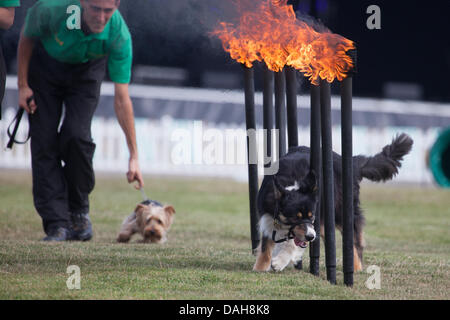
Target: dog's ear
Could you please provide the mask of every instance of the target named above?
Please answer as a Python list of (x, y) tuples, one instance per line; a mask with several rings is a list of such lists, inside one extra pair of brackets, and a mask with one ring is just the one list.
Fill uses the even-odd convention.
[(284, 188), (282, 187), (277, 178), (274, 174), (273, 176), (273, 184), (274, 196), (275, 200), (277, 200), (281, 199), (282, 195), (286, 192)]
[(168, 220), (168, 226), (170, 226), (172, 224), (173, 220), (174, 217), (173, 217), (176, 212), (172, 205), (168, 205), (163, 208), (165, 213)]
[(318, 184), (317, 175), (316, 175), (314, 170), (310, 170), (304, 179), (300, 181), (299, 186), (300, 186), (299, 191), (299, 192), (304, 193), (313, 193), (317, 192), (318, 188)]
[(142, 204), (138, 204), (136, 208), (135, 207), (136, 221), (138, 226), (141, 225), (142, 225), (142, 221), (143, 213), (147, 207), (147, 206)]
[(164, 207), (164, 212), (165, 210), (166, 214), (173, 215), (176, 213), (175, 209), (172, 207), (174, 206), (168, 205)]
[(135, 212), (137, 216), (140, 215), (142, 215), (143, 211), (147, 208), (147, 206), (142, 204), (138, 204), (135, 209)]

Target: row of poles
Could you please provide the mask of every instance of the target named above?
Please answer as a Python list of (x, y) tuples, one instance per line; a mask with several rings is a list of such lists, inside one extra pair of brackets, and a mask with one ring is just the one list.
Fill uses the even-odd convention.
[[(327, 274), (327, 279), (331, 284), (336, 284), (335, 206), (334, 197), (334, 187), (331, 110), (331, 84), (325, 80), (321, 80), (319, 85), (310, 84), (310, 102), (311, 106), (310, 119), (310, 159), (311, 169), (315, 171), (320, 178), (320, 199), (315, 218), (316, 240), (310, 244), (310, 272), (315, 275), (319, 274), (321, 210), (324, 218), (325, 259)], [(285, 67), (281, 72), (272, 72), (265, 67), (263, 74), (263, 128), (267, 134), (264, 144), (264, 151), (268, 158), (273, 159), (272, 150), (272, 138), (271, 133), (274, 126), (278, 133), (278, 159), (286, 154), (286, 148), (298, 147), (297, 84), (297, 71), (290, 67)], [(357, 67), (354, 67), (353, 71), (348, 73), (347, 77), (340, 82), (341, 92), (342, 183), (343, 197), (343, 259), (344, 285), (353, 286), (354, 259), (353, 212), (353, 174), (352, 151), (352, 77)], [(253, 253), (259, 244), (258, 218), (256, 202), (259, 185), (257, 164), (248, 164), (251, 236)], [(247, 130), (256, 128), (254, 92), (254, 69), (243, 66), (244, 70), (246, 123)], [(256, 155), (256, 147), (247, 141), (249, 159), (251, 152)], [(356, 50), (349, 53), (356, 65)], [(270, 166), (269, 162), (264, 166)]]

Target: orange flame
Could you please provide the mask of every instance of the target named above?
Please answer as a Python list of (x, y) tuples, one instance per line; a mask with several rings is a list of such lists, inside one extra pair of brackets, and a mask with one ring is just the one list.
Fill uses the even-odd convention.
[(353, 68), (352, 58), (345, 53), (349, 50), (355, 49), (354, 42), (329, 31), (317, 32), (305, 22), (297, 19), (292, 7), (287, 4), (287, 0), (267, 0), (262, 2), (253, 10), (240, 10), (239, 23), (235, 25), (230, 23), (220, 22), (217, 28), (211, 33), (221, 39), (224, 50), (228, 52), (232, 59), (250, 68), (255, 61), (264, 62), (271, 71), (280, 72), (286, 66), (290, 66), (300, 71), (315, 84), (319, 84), (319, 78), (332, 83), (336, 77), (340, 82), (346, 77), (346, 73)]

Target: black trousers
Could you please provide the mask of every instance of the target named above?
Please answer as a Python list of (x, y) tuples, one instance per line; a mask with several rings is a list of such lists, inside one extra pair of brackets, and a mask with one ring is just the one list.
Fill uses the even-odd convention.
[[(77, 213), (89, 213), (89, 194), (94, 189), (95, 180), (92, 163), (95, 147), (91, 135), (91, 122), (98, 103), (101, 83), (105, 75), (106, 59), (104, 58), (81, 64), (70, 64), (62, 63), (52, 58), (38, 41), (32, 55), (29, 70), (29, 84), (34, 93), (34, 98), (37, 105), (36, 112), (29, 117), (31, 138), (31, 148), (34, 204), (36, 209), (43, 221), (44, 232), (48, 233), (50, 227), (68, 227), (70, 219), (70, 212)], [(66, 111), (63, 116), (63, 103)], [(60, 126), (62, 115), (63, 119)]]

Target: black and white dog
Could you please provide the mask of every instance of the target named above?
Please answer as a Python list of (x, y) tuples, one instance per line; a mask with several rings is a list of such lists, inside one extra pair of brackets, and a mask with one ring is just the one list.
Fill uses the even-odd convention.
[[(292, 262), (296, 267), (301, 262), (307, 243), (315, 239), (316, 233), (313, 226), (316, 208), (319, 199), (317, 178), (315, 173), (309, 169), (310, 149), (306, 147), (290, 148), (288, 153), (279, 160), (279, 172), (275, 175), (265, 177), (258, 193), (257, 205), (260, 218), (259, 223), (261, 238), (256, 261), (253, 270), (258, 271), (281, 271)], [(391, 144), (384, 147), (382, 151), (374, 156), (368, 157), (360, 155), (353, 157), (354, 227), (354, 271), (362, 271), (362, 257), (364, 245), (363, 232), (364, 218), (360, 205), (359, 195), (360, 183), (363, 178), (375, 181), (383, 181), (390, 180), (397, 174), (404, 156), (410, 152), (414, 141), (407, 135), (403, 133), (394, 138)], [(333, 152), (335, 209), (335, 225), (342, 232), (342, 187), (341, 156)], [(321, 215), (321, 235), (323, 235), (323, 219)]]

